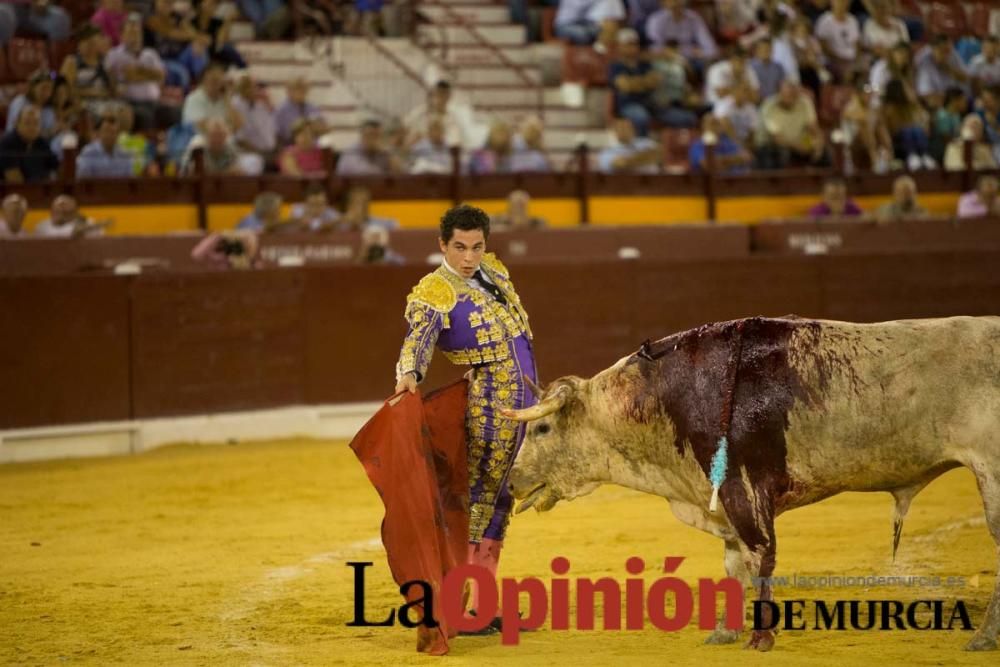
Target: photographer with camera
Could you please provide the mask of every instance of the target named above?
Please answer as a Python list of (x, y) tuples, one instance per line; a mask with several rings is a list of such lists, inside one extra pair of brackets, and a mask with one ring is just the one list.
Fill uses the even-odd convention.
[(378, 226), (367, 226), (362, 232), (362, 241), (358, 256), (358, 263), (367, 265), (382, 264), (400, 265), (405, 263), (405, 258), (389, 247), (389, 232), (386, 228)]
[(237, 230), (209, 234), (200, 241), (191, 252), (192, 259), (207, 266), (220, 269), (235, 269), (242, 270), (262, 267), (262, 261), (259, 255), (259, 240), (255, 233), (248, 231)]

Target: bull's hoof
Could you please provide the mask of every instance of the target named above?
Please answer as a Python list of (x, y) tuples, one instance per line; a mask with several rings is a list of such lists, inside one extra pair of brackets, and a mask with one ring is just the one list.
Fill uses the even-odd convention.
[(967, 651), (990, 651), (999, 649), (997, 639), (977, 634), (968, 642), (964, 648)]
[(773, 631), (754, 631), (751, 636), (750, 640), (744, 645), (743, 649), (751, 649), (763, 652), (769, 651), (773, 648), (775, 640)]
[(735, 643), (739, 640), (740, 634), (739, 630), (721, 629), (716, 629), (705, 639), (705, 644), (712, 645), (722, 645)]

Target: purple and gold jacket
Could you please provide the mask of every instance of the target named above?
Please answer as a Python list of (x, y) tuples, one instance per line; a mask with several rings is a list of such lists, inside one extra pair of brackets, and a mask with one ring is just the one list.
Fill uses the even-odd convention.
[(479, 365), (507, 359), (512, 355), (510, 341), (521, 335), (532, 338), (527, 315), (510, 279), (508, 270), (491, 252), (483, 256), (480, 268), (489, 280), (501, 290), (507, 301), (507, 305), (501, 304), (489, 295), (470, 285), (462, 278), (443, 265), (420, 280), (407, 297), (405, 317), (409, 325), (396, 368), (397, 379), (408, 372), (417, 371), (419, 380), (423, 378), (430, 363), (435, 343), (449, 361), (457, 365)]

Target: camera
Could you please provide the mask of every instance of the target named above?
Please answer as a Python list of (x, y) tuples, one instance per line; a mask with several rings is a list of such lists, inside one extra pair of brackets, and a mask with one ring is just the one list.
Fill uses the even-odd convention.
[(242, 240), (233, 239), (221, 238), (216, 246), (217, 251), (227, 256), (241, 256), (245, 254), (245, 246)]

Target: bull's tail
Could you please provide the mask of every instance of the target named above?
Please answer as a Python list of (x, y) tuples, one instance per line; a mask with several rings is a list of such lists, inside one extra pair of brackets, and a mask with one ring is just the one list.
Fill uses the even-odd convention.
[(892, 556), (894, 562), (901, 537), (903, 527), (903, 523), (910, 506), (912, 499), (927, 485), (927, 481), (907, 487), (896, 489), (891, 492), (894, 498), (895, 502), (893, 514), (893, 537)]

